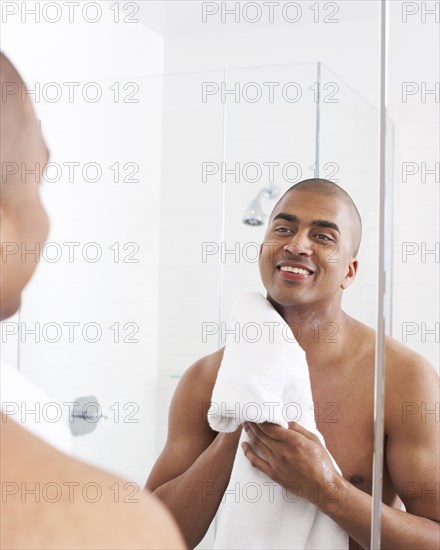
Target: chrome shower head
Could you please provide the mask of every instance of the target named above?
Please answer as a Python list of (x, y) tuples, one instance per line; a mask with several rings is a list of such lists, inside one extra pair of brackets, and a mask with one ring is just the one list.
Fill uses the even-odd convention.
[(264, 214), (260, 200), (256, 197), (250, 204), (245, 213), (243, 217), (243, 223), (252, 226), (258, 226), (263, 225), (264, 221)]
[(246, 210), (242, 220), (246, 224), (252, 226), (260, 226), (264, 224), (264, 218), (268, 216), (263, 212), (263, 210), (261, 203), (261, 198), (265, 197), (271, 199), (277, 196), (279, 192), (278, 188), (274, 185), (270, 184), (270, 185), (260, 190), (257, 196), (250, 204)]

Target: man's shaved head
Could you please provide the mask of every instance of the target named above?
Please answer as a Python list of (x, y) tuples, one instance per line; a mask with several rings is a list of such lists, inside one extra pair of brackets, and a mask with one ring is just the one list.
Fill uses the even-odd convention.
[(1, 266), (0, 289), (0, 319), (4, 319), (15, 313), (20, 305), (21, 293), (31, 277), (38, 262), (37, 255), (26, 254), (22, 259), (21, 250), (41, 250), (47, 237), (49, 226), (47, 215), (41, 202), (39, 192), (39, 185), (44, 167), (48, 159), (48, 152), (30, 99), (26, 93), (22, 78), (6, 56), (0, 53), (0, 170), (1, 174), (0, 181), (0, 258)]
[(360, 246), (362, 231), (362, 224), (359, 212), (351, 197), (343, 188), (329, 180), (317, 178), (314, 178), (301, 181), (289, 188), (274, 207), (274, 211), (285, 195), (293, 191), (310, 192), (322, 195), (324, 197), (329, 197), (334, 198), (340, 201), (346, 206), (350, 219), (351, 234), (353, 246), (353, 256), (356, 257)]
[(0, 52), (0, 89), (1, 93), (0, 104), (0, 132), (1, 148), (0, 152), (2, 169), (1, 180), (1, 195), (0, 200), (4, 202), (8, 200), (10, 196), (16, 196), (20, 191), (16, 185), (14, 190), (11, 184), (21, 180), (20, 169), (15, 175), (12, 167), (18, 167), (30, 157), (34, 156), (35, 150), (45, 150), (46, 148), (32, 104), (27, 94), (23, 94), (25, 86), (19, 73), (4, 54)]

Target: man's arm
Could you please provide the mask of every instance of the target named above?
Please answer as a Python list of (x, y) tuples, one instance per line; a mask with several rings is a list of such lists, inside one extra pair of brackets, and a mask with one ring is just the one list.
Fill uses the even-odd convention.
[[(406, 508), (406, 513), (382, 504), (381, 548), (397, 549), (438, 549), (440, 545), (440, 480), (439, 379), (433, 368), (421, 358), (390, 365), (390, 377), (387, 372), (385, 426), (387, 435), (386, 456), (387, 466), (394, 486)], [(365, 548), (370, 547), (372, 497), (351, 485), (334, 468), (327, 452), (315, 435), (296, 424), (292, 424), (289, 430), (270, 424), (256, 425), (251, 423), (247, 428), (251, 444), (243, 444), (244, 452), (252, 464), (272, 479), (287, 487), (293, 481), (300, 485), (303, 497), (314, 503), (344, 529), (348, 535)], [(321, 488), (321, 498), (316, 499), (316, 485)], [(254, 451), (259, 451), (261, 459)]]
[[(405, 506), (406, 513), (382, 504), (382, 520), (381, 539), (383, 548), (404, 549), (438, 549), (440, 545), (440, 464), (440, 420), (439, 379), (433, 368), (422, 359), (418, 359), (402, 367), (402, 374), (394, 376), (392, 372), (386, 388), (385, 426), (387, 434), (386, 450), (385, 454), (388, 470), (395, 489)], [(369, 547), (372, 498), (345, 481), (345, 487), (340, 493), (340, 505), (332, 516), (355, 540), (365, 547)]]
[(166, 445), (147, 481), (147, 487), (166, 504), (176, 520), (190, 549), (196, 546), (205, 535), (216, 513), (229, 480), (241, 430), (228, 434), (217, 434), (208, 426), (207, 417), (212, 391), (223, 354), (223, 349), (198, 361), (184, 374), (174, 394), (170, 408), (168, 435)]

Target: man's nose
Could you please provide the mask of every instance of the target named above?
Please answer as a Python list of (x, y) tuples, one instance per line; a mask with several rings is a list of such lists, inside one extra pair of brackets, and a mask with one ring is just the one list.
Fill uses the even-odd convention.
[(288, 243), (286, 243), (283, 249), (287, 255), (291, 255), (293, 256), (300, 255), (311, 256), (313, 253), (313, 246), (314, 244), (307, 234), (297, 232)]

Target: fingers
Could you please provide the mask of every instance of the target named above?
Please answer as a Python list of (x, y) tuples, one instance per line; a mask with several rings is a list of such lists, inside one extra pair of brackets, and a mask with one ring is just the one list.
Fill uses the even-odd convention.
[(272, 470), (268, 462), (264, 460), (255, 453), (249, 443), (243, 442), (241, 445), (246, 458), (248, 459), (252, 466), (256, 468), (269, 477), (270, 477)]
[[(273, 423), (265, 422), (263, 423), (245, 423), (245, 427), (247, 425), (252, 426), (256, 433), (264, 433), (265, 436), (271, 440), (282, 443), (284, 443), (292, 434), (288, 432), (296, 432), (296, 434), (303, 436), (311, 440), (316, 441), (317, 437), (315, 434), (309, 431), (296, 422), (290, 422), (287, 429)], [(260, 438), (264, 439), (261, 435)]]
[(248, 436), (250, 444), (253, 450), (257, 451), (259, 455), (262, 455), (267, 461), (273, 453), (272, 448), (274, 441), (269, 437), (260, 429), (259, 425), (251, 423), (245, 423), (244, 426)]
[(313, 441), (319, 441), (319, 439), (314, 433), (309, 431), (299, 424), (295, 422), (289, 422), (289, 430), (290, 430), (302, 435), (308, 439), (309, 439)]
[(258, 433), (263, 433), (262, 437), (266, 437), (267, 442), (269, 439), (274, 441), (281, 442), (285, 441), (286, 437), (286, 429), (274, 423), (265, 422), (263, 423), (244, 423), (251, 427)]
[(289, 430), (278, 425), (270, 423), (263, 423), (259, 424), (245, 422), (244, 427), (247, 433), (252, 451), (267, 462), (272, 468), (275, 461), (289, 449), (289, 453), (293, 455), (308, 446), (310, 443), (322, 445), (318, 436), (296, 423), (289, 423)]

